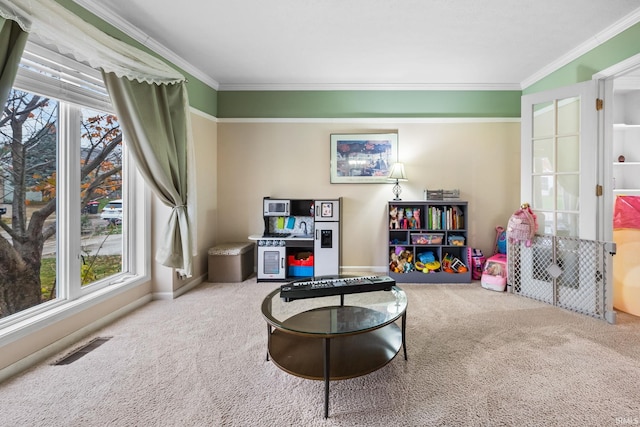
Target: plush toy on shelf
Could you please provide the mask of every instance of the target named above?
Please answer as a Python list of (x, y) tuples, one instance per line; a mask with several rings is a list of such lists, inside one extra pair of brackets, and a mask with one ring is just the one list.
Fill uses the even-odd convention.
[(399, 227), (398, 216), (398, 208), (394, 206), (392, 207), (391, 207), (389, 215), (390, 215), (390, 221), (389, 228), (392, 229), (397, 229), (401, 227)]
[(401, 228), (406, 229), (412, 228), (410, 227), (410, 223), (412, 216), (412, 209), (410, 208), (405, 208), (405, 217), (401, 223)]
[(391, 272), (398, 273), (405, 273), (410, 272), (415, 270), (413, 262), (413, 255), (412, 251), (408, 250), (401, 246), (397, 246), (390, 254), (390, 262), (389, 267)]
[(413, 226), (411, 228), (417, 229), (421, 229), (420, 211), (421, 210), (416, 208), (413, 212), (413, 217), (414, 221), (412, 223)]

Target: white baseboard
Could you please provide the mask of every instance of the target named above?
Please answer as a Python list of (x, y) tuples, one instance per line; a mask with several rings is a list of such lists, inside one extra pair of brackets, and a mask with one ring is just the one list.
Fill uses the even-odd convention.
[(375, 273), (379, 274), (382, 273), (386, 273), (388, 270), (386, 266), (342, 266), (340, 269), (341, 273), (349, 274), (366, 273)]
[(171, 300), (176, 298), (182, 295), (201, 284), (204, 280), (207, 275), (205, 274), (193, 279), (188, 283), (183, 286), (172, 292), (152, 292), (152, 300)]

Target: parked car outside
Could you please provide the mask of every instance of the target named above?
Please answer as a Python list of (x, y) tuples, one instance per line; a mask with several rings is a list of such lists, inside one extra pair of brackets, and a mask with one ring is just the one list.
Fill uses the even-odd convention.
[(103, 207), (101, 214), (101, 218), (113, 223), (121, 223), (123, 216), (123, 204), (122, 200), (113, 200)]

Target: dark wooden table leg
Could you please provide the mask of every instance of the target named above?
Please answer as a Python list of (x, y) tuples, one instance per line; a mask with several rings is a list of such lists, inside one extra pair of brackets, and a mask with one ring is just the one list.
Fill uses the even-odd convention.
[(270, 342), (272, 330), (270, 324), (267, 324), (268, 330), (267, 350), (266, 361), (268, 361), (270, 360), (269, 354)]
[(402, 328), (401, 332), (402, 338), (402, 345), (404, 352), (404, 356), (405, 360), (407, 360), (406, 339), (405, 340), (406, 332), (406, 310), (405, 312), (402, 316), (402, 322), (401, 328)]
[(330, 367), (330, 338), (323, 338), (324, 350), (324, 377), (325, 393), (324, 416), (325, 419), (328, 418), (329, 408), (329, 389)]

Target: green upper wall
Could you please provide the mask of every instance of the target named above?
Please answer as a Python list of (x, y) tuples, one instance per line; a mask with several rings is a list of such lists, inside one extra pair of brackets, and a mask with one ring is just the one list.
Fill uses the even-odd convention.
[(152, 51), (129, 36), (86, 10), (75, 3), (71, 0), (56, 0), (59, 4), (106, 33), (128, 44), (136, 47), (166, 62), (173, 67), (181, 72), (187, 79), (187, 87), (189, 98), (189, 102), (192, 107), (204, 112), (213, 116), (217, 116), (218, 96), (217, 91), (156, 53)]
[(588, 52), (542, 79), (524, 89), (522, 94), (528, 94), (561, 87), (585, 81), (591, 80), (593, 75), (633, 56), (640, 53), (640, 22), (631, 27)]
[(220, 91), (218, 95), (219, 104), (218, 118), (368, 118), (391, 117), (520, 117), (520, 91), (395, 91), (381, 90), (379, 91)]

